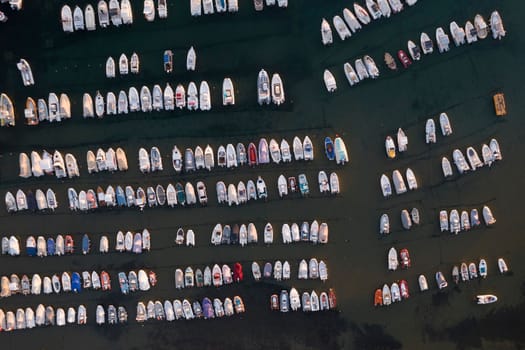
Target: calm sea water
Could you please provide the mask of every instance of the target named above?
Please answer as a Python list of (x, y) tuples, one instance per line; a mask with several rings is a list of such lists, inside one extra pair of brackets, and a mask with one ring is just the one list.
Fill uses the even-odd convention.
[[(2, 26), (0, 88), (13, 98), (19, 120), (15, 128), (0, 130), (0, 185), (2, 192), (53, 187), (61, 204), (55, 214), (0, 214), (1, 235), (26, 235), (90, 234), (96, 248), (101, 234), (113, 237), (118, 230), (150, 228), (153, 252), (139, 256), (112, 254), (39, 259), (1, 257), (0, 274), (51, 274), (63, 271), (108, 270), (113, 277), (113, 293), (87, 292), (80, 295), (16, 296), (0, 301), (3, 310), (42, 304), (66, 307), (83, 303), (88, 307), (89, 325), (34, 329), (0, 335), (3, 348), (111, 348), (266, 349), (512, 349), (524, 347), (521, 316), (524, 310), (524, 267), (520, 260), (524, 246), (521, 229), (523, 174), (524, 104), (522, 99), (524, 46), (521, 16), (525, 6), (517, 1), (422, 1), (389, 19), (373, 23), (343, 43), (334, 31), (334, 44), (328, 48), (321, 46), (319, 28), (322, 16), (330, 19), (352, 3), (291, 1), (288, 9), (268, 9), (256, 14), (250, 1), (240, 0), (240, 13), (190, 18), (188, 1), (170, 1), (168, 19), (145, 23), (141, 2), (133, 1), (135, 23), (130, 27), (101, 29), (88, 33), (63, 34), (59, 20), (61, 2), (27, 0), (21, 13), (6, 12), (10, 20)], [(288, 139), (309, 134), (317, 148), (315, 162), (176, 176), (169, 166), (172, 145), (177, 144), (179, 148), (256, 141), (262, 136)], [(123, 90), (133, 86), (199, 81), (205, 79), (211, 84), (213, 111), (139, 114), (95, 120), (82, 120), (81, 94)], [(210, 204), (207, 208), (102, 211), (88, 214), (70, 213), (67, 208), (66, 187), (85, 188), (122, 184), (146, 186), (178, 181), (205, 181), (209, 188)], [(164, 323), (99, 327), (94, 325), (95, 304), (126, 305), (133, 320), (137, 301), (231, 296), (238, 294), (244, 298), (248, 313), (223, 320)], [(501, 12), (508, 35), (501, 41), (487, 40), (424, 58), (406, 71), (390, 72), (383, 65), (383, 53), (406, 49), (406, 40), (418, 40), (422, 30), (431, 33), (455, 20), (461, 25), (479, 13), (487, 19), (495, 8)], [(260, 231), (269, 220), (279, 233), (281, 224), (315, 219), (329, 223), (331, 240), (327, 246), (283, 245), (241, 247), (209, 247), (210, 230), (217, 223), (255, 223)], [(62, 181), (52, 178), (18, 179), (18, 152), (54, 148), (75, 154), (81, 167), (81, 178)], [(244, 263), (246, 283), (214, 289), (174, 290), (174, 268), (238, 262)], [(294, 276), (300, 259), (314, 257), (327, 261), (330, 281), (251, 282), (249, 267), (252, 261), (290, 260)], [(269, 296), (293, 285), (302, 291), (336, 289), (339, 306), (337, 311), (314, 314), (269, 312)], [(493, 167), (444, 181), (440, 166), (440, 157), (472, 145), (478, 150), (494, 136), (499, 140), (504, 159)], [(21, 118), (26, 97), (43, 98), (51, 91), (68, 94), (72, 102), (73, 119), (61, 124), (24, 127)], [(270, 201), (236, 208), (219, 207), (215, 202), (215, 181), (236, 182), (255, 178), (261, 174), (269, 185)], [(439, 233), (438, 214), (440, 210), (480, 208), (486, 204), (492, 208), (498, 224), (455, 236)], [(86, 175), (85, 151), (120, 146), (126, 149), (131, 170), (123, 174)], [(432, 275), (439, 269), (449, 277), (452, 265), (477, 260), (483, 256), (488, 262), (488, 278), (438, 292)], [(288, 100), (281, 108), (259, 107), (256, 102), (256, 77), (260, 68), (282, 75)], [(160, 283), (149, 292), (122, 297), (116, 288), (116, 272), (144, 267), (156, 270)], [(384, 201), (379, 190), (379, 175), (412, 167), (422, 189)], [(342, 64), (369, 53), (381, 67), (381, 78), (349, 88), (343, 73)], [(277, 200), (276, 178), (281, 174), (295, 176), (305, 171), (314, 189), (311, 198)], [(376, 309), (372, 306), (374, 289), (399, 279), (407, 279), (413, 297), (389, 308)], [(136, 51), (141, 58), (141, 74), (108, 80), (103, 75), (106, 58)], [(424, 121), (444, 111), (450, 116), (455, 134), (430, 147), (424, 144)], [(324, 158), (321, 146), (324, 136), (342, 134), (350, 151), (351, 163), (340, 169)], [(144, 176), (137, 171), (137, 148), (157, 145), (163, 153), (165, 172)], [(384, 138), (402, 126), (409, 138), (409, 151), (394, 161), (385, 159)], [(336, 198), (321, 197), (315, 187), (318, 170), (338, 171), (343, 193)], [(407, 271), (388, 272), (386, 254), (391, 246), (410, 249), (413, 267)], [(398, 217), (402, 208), (419, 207), (423, 224), (408, 232), (402, 230)], [(232, 76), (236, 89), (237, 105), (227, 110), (219, 106), (223, 77)], [(23, 56), (31, 63), (37, 85), (23, 88), (14, 63)], [(173, 247), (177, 227), (193, 228), (197, 236), (197, 248)], [(502, 120), (496, 120), (491, 95), (498, 90), (505, 92), (509, 115)], [(329, 67), (338, 81), (338, 92), (328, 95), (322, 81), (322, 71)], [(175, 73), (167, 77), (162, 68), (162, 52), (169, 48), (175, 52)], [(390, 215), (393, 233), (387, 238), (378, 237), (378, 219), (384, 211)], [(494, 293), (500, 298), (497, 304), (481, 307), (474, 304), (475, 294)], [(197, 52), (197, 72), (185, 72), (186, 51), (192, 44)], [(497, 274), (496, 259), (505, 256), (513, 274), (504, 277)], [(417, 275), (426, 274), (431, 290), (423, 294), (417, 292)]]

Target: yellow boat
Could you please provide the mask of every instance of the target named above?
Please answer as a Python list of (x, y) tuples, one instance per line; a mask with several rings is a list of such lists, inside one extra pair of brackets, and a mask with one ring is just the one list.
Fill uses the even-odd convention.
[(503, 116), (507, 114), (506, 109), (506, 105), (504, 95), (503, 93), (498, 93), (493, 96), (494, 107), (495, 105), (495, 111), (497, 116)]

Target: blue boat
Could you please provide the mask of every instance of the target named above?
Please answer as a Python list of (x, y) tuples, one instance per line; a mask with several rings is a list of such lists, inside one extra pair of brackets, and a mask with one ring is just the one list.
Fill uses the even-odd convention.
[(80, 274), (77, 272), (73, 272), (71, 278), (71, 290), (76, 293), (78, 293), (82, 292), (82, 284)]
[(121, 186), (117, 186), (116, 193), (116, 195), (117, 205), (122, 207), (127, 205), (125, 192)]
[(129, 283), (126, 275), (125, 272), (119, 272), (118, 274), (118, 278), (121, 291), (124, 295), (127, 295), (129, 292)]
[(175, 186), (177, 198), (177, 203), (178, 203), (184, 206), (186, 202), (186, 196), (185, 192), (184, 187), (180, 182), (177, 182)]
[(211, 301), (209, 298), (205, 297), (203, 300), (202, 304), (203, 314), (205, 319), (211, 318), (215, 318), (215, 316), (213, 306)]
[(35, 196), (30, 189), (26, 195), (26, 197), (28, 208), (29, 210), (34, 211), (37, 209), (37, 204)]
[(82, 252), (85, 256), (90, 250), (90, 240), (87, 234), (84, 234), (83, 238), (82, 239)]
[(48, 238), (47, 241), (47, 254), (48, 256), (52, 256), (55, 255), (55, 242), (53, 238)]
[(334, 145), (331, 138), (327, 136), (325, 139), (324, 143), (325, 145), (325, 152), (328, 159), (329, 160), (334, 160), (335, 158)]

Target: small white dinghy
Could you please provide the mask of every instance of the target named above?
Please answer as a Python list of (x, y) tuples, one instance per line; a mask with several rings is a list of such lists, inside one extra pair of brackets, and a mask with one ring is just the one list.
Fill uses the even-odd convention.
[(355, 16), (352, 12), (352, 11), (347, 8), (343, 8), (343, 16), (346, 23), (352, 32), (354, 33), (363, 27), (361, 25)]
[(428, 144), (432, 143), (436, 143), (436, 136), (435, 125), (434, 120), (430, 118), (430, 119), (427, 120), (425, 128), (426, 136), (426, 143)]
[(473, 147), (468, 147), (466, 151), (469, 162), (472, 170), (474, 171), (478, 168), (483, 167), (483, 161), (482, 163), (476, 151)]
[(496, 220), (494, 217), (491, 210), (488, 206), (484, 206), (483, 209), (483, 216), (486, 226), (489, 226), (494, 224), (495, 222), (496, 224)]
[(440, 114), (440, 125), (443, 137), (444, 136), (448, 136), (452, 134), (452, 128), (447, 114), (443, 112), (443, 113)]
[(451, 164), (447, 157), (442, 157), (442, 168), (444, 177), (446, 178), (453, 175), (453, 171), (451, 165)]
[(351, 37), (351, 33), (341, 17), (337, 15), (333, 17), (333, 24), (341, 40), (343, 41), (347, 38)]
[(326, 88), (328, 91), (329, 92), (334, 92), (337, 90), (337, 86), (336, 81), (332, 73), (327, 69), (325, 69), (323, 77), (325, 84)]
[(487, 295), (478, 295), (476, 296), (478, 305), (494, 303), (498, 300), (497, 296), (489, 294), (485, 294)]
[(388, 256), (388, 269), (392, 271), (398, 270), (397, 269), (399, 265), (397, 250), (393, 247), (389, 249)]
[(332, 31), (329, 24), (327, 20), (323, 18), (322, 20), (321, 27), (321, 31), (322, 41), (323, 45), (327, 45), (332, 44), (333, 40), (333, 38)]
[(399, 128), (397, 134), (398, 151), (400, 152), (404, 152), (407, 151), (408, 145), (408, 138), (404, 132), (401, 128)]
[(414, 190), (418, 188), (418, 185), (417, 180), (411, 168), (407, 168), (406, 173), (407, 182), (409, 190)]
[(397, 169), (393, 171), (392, 178), (394, 185), (395, 190), (397, 195), (405, 193), (407, 190), (404, 180), (399, 170), (398, 171)]
[(380, 179), (380, 183), (382, 192), (384, 197), (386, 198), (392, 195), (392, 189), (390, 179), (384, 174), (383, 174)]

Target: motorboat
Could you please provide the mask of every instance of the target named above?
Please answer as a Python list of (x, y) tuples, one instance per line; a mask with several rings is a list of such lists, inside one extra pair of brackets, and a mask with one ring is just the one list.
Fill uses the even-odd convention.
[(67, 119), (71, 118), (71, 107), (69, 98), (67, 94), (62, 93), (61, 95), (60, 93), (59, 108), (59, 120)]
[(448, 284), (442, 272), (441, 271), (437, 271), (435, 275), (436, 282), (440, 290), (445, 288), (449, 285)]
[(133, 14), (130, 1), (128, 0), (121, 0), (120, 7), (120, 13), (123, 25), (124, 24), (132, 24), (133, 22)]
[(112, 92), (108, 92), (106, 98), (106, 109), (107, 107), (106, 114), (109, 115), (116, 115), (117, 113), (117, 103), (115, 94)]
[(382, 301), (383, 305), (387, 306), (391, 305), (392, 301), (392, 297), (390, 287), (386, 284), (385, 283), (382, 289)]
[(377, 0), (377, 4), (381, 13), (383, 17), (388, 18), (391, 16), (391, 9), (388, 3), (388, 0)]
[(480, 259), (479, 266), (479, 273), (480, 277), (485, 278), (486, 278), (487, 274), (487, 264), (485, 260), (486, 259)]
[(154, 21), (155, 17), (155, 8), (153, 0), (144, 0), (143, 15), (144, 13), (145, 19), (149, 22), (150, 22)]
[(195, 71), (196, 65), (196, 59), (197, 59), (195, 50), (194, 50), (193, 46), (191, 46), (187, 53), (186, 66), (186, 67), (188, 71)]
[(487, 294), (485, 295), (478, 295), (476, 296), (477, 300), (477, 304), (488, 304), (496, 302), (498, 299), (495, 295)]
[(397, 195), (405, 193), (407, 190), (404, 180), (399, 170), (398, 171), (397, 169), (393, 171), (392, 178), (394, 185), (395, 190)]
[(140, 111), (140, 103), (139, 94), (136, 88), (134, 87), (130, 87), (128, 91), (129, 107), (129, 111), (132, 112)]
[(213, 14), (214, 12), (213, 0), (202, 0), (203, 11), (205, 15), (208, 14)]
[(436, 135), (435, 124), (433, 119), (429, 118), (426, 123), (425, 129), (426, 137), (426, 143), (428, 144), (432, 143), (436, 143)]
[(17, 68), (21, 73), (22, 78), (24, 86), (29, 86), (34, 85), (34, 79), (31, 68), (28, 62), (24, 59), (20, 59), (20, 60), (17, 64)]
[(461, 229), (462, 231), (466, 231), (470, 230), (471, 226), (470, 224), (469, 215), (467, 211), (462, 211), (461, 216)]
[(495, 39), (501, 40), (506, 34), (501, 17), (498, 11), (493, 11), (490, 18), (490, 25), (492, 32), (494, 40)]
[(418, 209), (414, 207), (411, 211), (411, 218), (413, 223), (417, 225), (421, 224), (420, 223), (420, 216), (419, 211)]
[(67, 177), (67, 174), (64, 160), (62, 155), (59, 151), (55, 150), (53, 154), (53, 166), (54, 172), (56, 177), (60, 179), (61, 178)]
[(170, 73), (173, 71), (173, 52), (170, 50), (165, 50), (163, 55), (163, 59), (164, 71), (169, 74)]
[(427, 33), (423, 32), (422, 31), (420, 38), (420, 40), (421, 48), (424, 54), (429, 54), (433, 53), (433, 43)]
[[(229, 0), (228, 3), (228, 12), (238, 12), (238, 0)], [(286, 3), (287, 4), (287, 0), (284, 0)], [(278, 3), (281, 4), (282, 2), (282, 1)]]
[(409, 53), (413, 60), (416, 61), (421, 59), (421, 52), (420, 47), (411, 40), (409, 40), (407, 44), (408, 50)]
[(283, 84), (280, 75), (276, 73), (274, 73), (272, 77), (271, 84), (271, 94), (273, 103), (277, 105), (278, 106), (285, 102), (285, 96)]
[[(248, 161), (248, 156), (244, 144), (239, 142), (236, 146), (236, 156), (238, 165), (241, 166), (247, 163)], [(283, 162), (287, 161), (291, 161), (291, 154), (290, 156), (289, 150), (289, 146), (284, 138), (281, 142), (281, 149), (283, 149), (283, 141), (288, 148), (287, 147), (288, 153), (288, 155), (290, 158), (289, 160), (285, 160), (285, 156), (283, 151)]]
[(232, 144), (228, 144), (226, 148), (226, 167), (229, 168), (233, 168), (237, 167), (238, 164), (237, 161), (236, 151), (233, 145)]
[(168, 111), (170, 111), (174, 110), (175, 106), (174, 93), (172, 88), (168, 82), (164, 90), (163, 97), (164, 109)]
[(490, 140), (489, 147), (492, 152), (494, 161), (497, 161), (502, 160), (502, 155), (498, 141), (494, 138)]
[(362, 28), (361, 24), (357, 19), (353, 13), (352, 11), (347, 8), (343, 8), (343, 17), (346, 23), (352, 32), (354, 33), (358, 30)]
[(223, 104), (224, 106), (229, 105), (234, 105), (235, 103), (235, 93), (231, 79), (227, 77), (228, 78), (224, 78), (223, 83), (222, 90)]
[(465, 30), (461, 27), (454, 21), (452, 21), (449, 27), (454, 43), (457, 47), (464, 44), (466, 35)]
[(110, 19), (112, 24), (117, 27), (121, 25), (122, 21), (120, 5), (118, 0), (109, 0), (109, 13)]
[[(384, 57), (385, 64), (386, 64), (389, 69), (393, 70), (397, 70), (397, 66), (396, 62), (392, 56), (389, 52), (385, 52)], [(382, 0), (384, 1), (386, 0)]]
[(99, 91), (97, 91), (95, 99), (95, 111), (98, 118), (102, 118), (104, 115), (105, 111), (104, 102), (104, 98)]
[(397, 250), (393, 247), (389, 249), (388, 256), (388, 269), (392, 271), (397, 270), (399, 263), (398, 259)]
[(502, 258), (498, 258), (498, 267), (501, 274), (506, 274), (509, 270), (507, 265), (504, 259)]
[(494, 161), (493, 154), (488, 145), (484, 144), (483, 143), (482, 150), (482, 156), (484, 165), (486, 165), (490, 167)]
[(381, 176), (380, 183), (383, 195), (386, 198), (392, 195), (392, 189), (390, 179), (384, 174)]
[(493, 215), (491, 210), (488, 206), (484, 206), (482, 211), (485, 224), (487, 226), (494, 225), (492, 224), (496, 223), (496, 220)]
[(192, 16), (201, 16), (202, 11), (201, 0), (191, 0), (190, 3), (190, 12)]
[(449, 225), (448, 214), (446, 210), (442, 210), (439, 215), (440, 229), (441, 232), (445, 231), (449, 231)]
[(393, 282), (390, 288), (392, 298), (392, 302), (397, 302), (401, 301), (401, 294), (399, 285), (397, 282)]
[(450, 222), (450, 232), (456, 234), (458, 234), (460, 231), (460, 217), (458, 212), (456, 209), (452, 209), (454, 210), (451, 210), (449, 218)]
[(158, 2), (158, 6), (157, 11), (158, 9), (159, 18), (167, 18), (168, 13), (167, 12), (167, 0), (159, 0)]
[(92, 31), (96, 30), (96, 26), (95, 13), (93, 6), (91, 4), (87, 4), (84, 10), (85, 28), (88, 31)]
[(479, 39), (485, 39), (488, 35), (488, 27), (483, 17), (479, 14), (478, 13), (475, 17), (474, 22), (474, 26), (476, 30), (477, 35)]
[(469, 161), (471, 169), (474, 171), (478, 168), (483, 166), (483, 162), (480, 159), (476, 151), (473, 147), (468, 147), (466, 151), (467, 157)]
[(379, 77), (379, 70), (376, 65), (375, 61), (368, 55), (365, 55), (363, 58), (366, 68), (369, 74), (370, 78), (374, 79), (378, 77)]
[(449, 48), (450, 40), (448, 36), (444, 31), (442, 27), (438, 27), (436, 30), (436, 42), (440, 53), (443, 53), (449, 51)]
[(84, 93), (83, 98), (83, 117), (86, 118), (90, 118), (94, 117), (94, 107), (92, 97), (88, 93)]
[(370, 23), (371, 19), (369, 14), (368, 13), (363, 7), (356, 3), (354, 3), (354, 11), (357, 18), (358, 18), (361, 23), (365, 25)]
[[(187, 106), (188, 110), (197, 110), (199, 107), (199, 98), (197, 88), (195, 83), (194, 82), (190, 82), (188, 86), (187, 101)], [(179, 95), (179, 90), (177, 86), (176, 93), (176, 102)], [(176, 105), (179, 106), (179, 104)]]
[(417, 180), (411, 168), (407, 168), (406, 173), (406, 175), (408, 187), (409, 190), (414, 190), (418, 188), (418, 185)]
[[(10, 109), (12, 112), (12, 105), (7, 95), (3, 94), (0, 98), (0, 114), (3, 118), (4, 122), (8, 125), (14, 125), (14, 114), (9, 112)], [(61, 121), (59, 100), (57, 95), (54, 93), (50, 93), (48, 97), (49, 117), (49, 122), (57, 121)], [(13, 119), (12, 124), (9, 122), (11, 114)], [(3, 102), (1, 97), (5, 97)], [(9, 108), (9, 104), (11, 104), (11, 108)]]
[(360, 80), (354, 69), (350, 63), (346, 62), (343, 67), (345, 75), (351, 87), (352, 86), (356, 84), (359, 83)]
[(226, 12), (227, 8), (227, 0), (215, 0), (215, 7), (218, 13)]
[(152, 172), (157, 171), (161, 171), (163, 170), (162, 157), (159, 150), (155, 145), (154, 147), (152, 147), (150, 152), (151, 166), (151, 170)]
[(401, 212), (401, 219), (402, 225), (405, 230), (410, 230), (410, 229), (412, 226), (412, 221), (408, 212), (405, 208)]
[(160, 85), (156, 84), (153, 88), (152, 97), (152, 108), (157, 111), (164, 109), (163, 102), (163, 94)]
[(468, 267), (466, 263), (462, 262), (460, 266), (460, 276), (462, 281), (464, 282), (469, 281), (470, 278), (469, 273)]
[(263, 69), (262, 68), (258, 75), (257, 85), (258, 99), (258, 103), (261, 105), (265, 104), (269, 104), (271, 100), (270, 83), (268, 73)]
[(185, 151), (184, 158), (184, 170), (189, 173), (196, 170), (195, 161), (195, 157), (192, 149), (191, 148), (187, 148)]
[(110, 22), (108, 7), (108, 3), (104, 0), (100, 0), (98, 3), (97, 8), (98, 18), (100, 27), (104, 28), (108, 26)]
[(452, 128), (447, 114), (443, 112), (443, 113), (440, 114), (440, 125), (443, 137), (444, 136), (448, 136), (452, 134)]
[(365, 78), (369, 78), (369, 74), (363, 61), (360, 57), (359, 59), (356, 59), (355, 64), (355, 69), (360, 80), (364, 80)]
[[(349, 29), (346, 25), (342, 18), (338, 15), (337, 15), (333, 17), (333, 24), (341, 40), (343, 41), (347, 38), (351, 37), (351, 33)], [(326, 22), (323, 22), (322, 25), (321, 29), (321, 33), (323, 37), (323, 43), (325, 43), (325, 39), (324, 37), (326, 28), (324, 24)], [(331, 37), (331, 32), (330, 35)], [(330, 43), (332, 42), (327, 42)]]
[(329, 92), (335, 92), (337, 89), (337, 87), (335, 79), (332, 73), (327, 69), (325, 69), (323, 77), (325, 84), (326, 88), (328, 91)]
[(67, 33), (70, 32), (74, 32), (73, 14), (72, 13), (71, 9), (68, 5), (64, 5), (61, 9), (61, 17), (62, 27), (63, 31)]
[(133, 74), (138, 74), (140, 69), (140, 65), (139, 56), (134, 52), (131, 57), (130, 62), (130, 72)]
[(409, 67), (412, 63), (411, 59), (408, 56), (403, 50), (399, 50), (397, 54), (398, 58), (401, 62), (403, 66), (405, 69)]
[(468, 266), (469, 279), (473, 279), (478, 278), (478, 273), (477, 268), (475, 263), (471, 262)]
[(379, 19), (383, 15), (377, 2), (373, 0), (366, 0), (366, 6), (371, 17), (375, 20)]
[(476, 29), (472, 23), (471, 21), (467, 21), (465, 25), (465, 29), (466, 40), (468, 44), (475, 43), (473, 42), (477, 42), (478, 38)]
[(47, 105), (46, 100), (41, 98), (42, 99), (38, 99), (37, 103), (38, 117), (39, 121), (42, 121), (49, 120), (49, 114)]
[(385, 235), (389, 234), (390, 232), (390, 227), (389, 218), (388, 214), (384, 213), (386, 214), (382, 214), (381, 219), (380, 217), (379, 230), (380, 234)]
[(152, 110), (152, 96), (150, 91), (148, 87), (143, 85), (140, 91), (140, 103), (142, 112), (151, 112)]
[[(304, 154), (304, 160), (310, 161), (314, 160), (314, 151), (313, 144), (309, 136), (305, 136), (302, 146)], [(347, 150), (343, 147), (345, 143), (339, 143), (339, 149), (338, 146), (338, 142), (336, 137), (335, 144), (335, 150), (336, 154), (335, 155), (337, 164), (341, 164), (339, 160), (345, 161), (345, 157), (343, 153)], [(338, 148), (341, 152), (341, 154), (339, 154), (340, 159), (339, 157), (338, 159)], [(347, 157), (346, 160), (347, 162)]]
[(321, 27), (321, 31), (322, 41), (323, 45), (327, 45), (332, 44), (333, 40), (333, 38), (332, 31), (330, 25), (327, 20), (323, 18), (322, 20)]
[(385, 142), (385, 147), (388, 158), (392, 159), (396, 157), (396, 148), (393, 140), (391, 136), (387, 136)]
[(106, 61), (106, 77), (109, 78), (114, 78), (116, 74), (116, 70), (114, 58), (110, 56)]
[(457, 168), (459, 173), (462, 174), (470, 170), (470, 168), (465, 159), (462, 152), (458, 149), (453, 150), (453, 156), (454, 162)]

